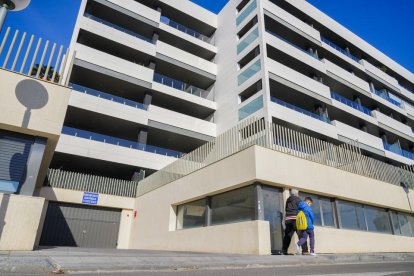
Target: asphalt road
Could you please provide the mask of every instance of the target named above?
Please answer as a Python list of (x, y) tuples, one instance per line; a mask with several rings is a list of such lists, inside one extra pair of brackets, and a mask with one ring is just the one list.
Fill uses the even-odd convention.
[(370, 276), (383, 276), (394, 275), (403, 276), (407, 275), (414, 276), (414, 262), (396, 262), (386, 263), (382, 263), (360, 264), (332, 265), (318, 265), (287, 267), (261, 268), (232, 269), (222, 270), (199, 270), (163, 271), (156, 271), (150, 272), (146, 271), (138, 272), (126, 272), (96, 273), (92, 274), (70, 273), (72, 275), (94, 276), (99, 275), (121, 275), (130, 276), (134, 275), (141, 276), (210, 276), (297, 276), (302, 275), (325, 276), (355, 276), (359, 275)]

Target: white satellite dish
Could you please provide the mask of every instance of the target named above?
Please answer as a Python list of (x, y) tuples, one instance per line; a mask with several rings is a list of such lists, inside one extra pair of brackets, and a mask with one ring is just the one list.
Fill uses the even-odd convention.
[(19, 11), (24, 9), (29, 5), (31, 0), (0, 0), (0, 5), (4, 5), (5, 4), (7, 5), (7, 9), (11, 11)]

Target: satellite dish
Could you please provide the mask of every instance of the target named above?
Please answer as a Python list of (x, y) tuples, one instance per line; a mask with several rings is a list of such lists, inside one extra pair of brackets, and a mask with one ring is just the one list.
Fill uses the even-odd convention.
[(7, 5), (7, 9), (11, 11), (19, 11), (24, 9), (29, 5), (31, 0), (0, 0), (0, 6), (4, 5), (5, 4)]

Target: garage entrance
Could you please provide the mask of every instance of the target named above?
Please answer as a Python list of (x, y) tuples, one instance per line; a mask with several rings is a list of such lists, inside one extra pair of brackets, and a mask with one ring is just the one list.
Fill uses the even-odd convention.
[(40, 246), (68, 246), (94, 248), (116, 248), (118, 236), (121, 214), (121, 210), (84, 205), (80, 205), (56, 202), (49, 202), (44, 224), (40, 241)]

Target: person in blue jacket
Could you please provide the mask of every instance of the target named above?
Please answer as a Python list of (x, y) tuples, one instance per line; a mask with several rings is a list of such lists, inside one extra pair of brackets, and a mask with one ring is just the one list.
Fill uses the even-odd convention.
[(302, 245), (306, 243), (307, 241), (308, 235), (310, 239), (310, 253), (313, 257), (314, 256), (316, 255), (314, 249), (315, 242), (314, 227), (313, 222), (314, 224), (314, 214), (311, 207), (313, 203), (313, 201), (311, 197), (306, 197), (304, 201), (300, 202), (298, 206), (298, 212), (303, 211), (306, 217), (307, 223), (307, 228), (305, 231), (301, 231), (300, 235), (300, 239), (296, 245), (296, 248), (297, 254), (301, 254)]

